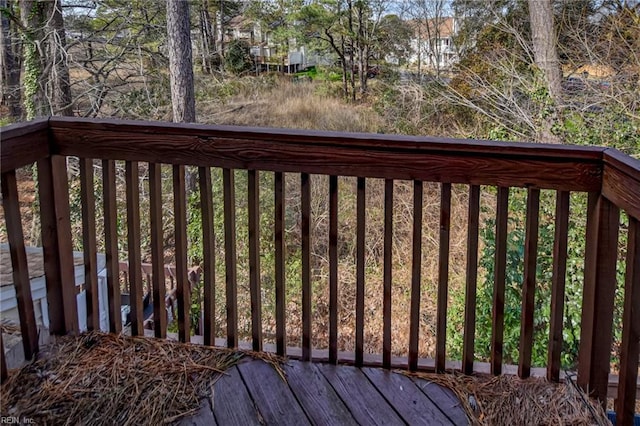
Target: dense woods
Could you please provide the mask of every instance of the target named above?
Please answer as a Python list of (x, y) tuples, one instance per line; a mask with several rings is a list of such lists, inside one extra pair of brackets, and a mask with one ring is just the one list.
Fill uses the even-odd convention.
[[(615, 147), (636, 158), (640, 156), (640, 3), (632, 0), (431, 0), (427, 1), (325, 0), (230, 1), (226, 0), (159, 1), (155, 0), (51, 1), (0, 0), (2, 56), (0, 123), (5, 124), (48, 115), (66, 115), (369, 132), (500, 140), (515, 140)], [(488, 358), (497, 193), (495, 188), (482, 188), (480, 222), (480, 280), (478, 290), (478, 358)], [(524, 189), (513, 189), (509, 198), (506, 334), (519, 334), (527, 195)], [(468, 194), (457, 186), (452, 187), (452, 221), (449, 349), (447, 355), (460, 360), (464, 294), (464, 234)], [(343, 311), (349, 312), (355, 291), (354, 257), (357, 183), (351, 178), (340, 178), (340, 227), (346, 231), (340, 254)], [(535, 308), (546, 313), (550, 308), (551, 253), (553, 249), (554, 198), (543, 191), (540, 200), (540, 260), (536, 270), (539, 287)], [(572, 194), (567, 284), (568, 292), (581, 293), (584, 269), (586, 195)], [(366, 237), (374, 242), (367, 255), (367, 283), (380, 282), (383, 182), (377, 180), (367, 185), (368, 220), (374, 230)], [(287, 275), (292, 283), (299, 282), (300, 248), (300, 188), (287, 181), (287, 238), (292, 242), (287, 253)], [(233, 182), (237, 194), (238, 282), (247, 282), (249, 265), (247, 188), (250, 175), (240, 171)], [(412, 190), (410, 182), (396, 182), (394, 250), (401, 253), (411, 246)], [(260, 223), (265, 307), (273, 303), (273, 223), (267, 218)], [(580, 304), (566, 305), (563, 366), (575, 366), (579, 335)], [(188, 201), (189, 263), (203, 262), (198, 193), (191, 190)], [(326, 176), (310, 177), (315, 233), (328, 234)], [(424, 213), (424, 259), (437, 253), (438, 214), (428, 210)], [(81, 248), (79, 198), (80, 179), (70, 159), (70, 179), (77, 248)], [(434, 301), (425, 301), (423, 355), (433, 354)], [(534, 365), (544, 365), (549, 324), (542, 319), (535, 329)], [(320, 238), (313, 241), (315, 283), (327, 276), (326, 243)], [(393, 296), (404, 301), (411, 264), (397, 262)], [(223, 171), (213, 173), (214, 223), (222, 223)], [(119, 198), (119, 249), (126, 249), (125, 197)], [(425, 261), (424, 293), (433, 293), (437, 284), (435, 267)], [(177, 239), (166, 223), (166, 262), (175, 262), (171, 248)], [(518, 360), (517, 338), (504, 347), (506, 363)], [(260, 212), (273, 219), (273, 201), (259, 194)], [(425, 185), (426, 203), (441, 196), (438, 185)], [(320, 291), (312, 299), (319, 319), (327, 299)], [(294, 313), (301, 303), (295, 283), (288, 290)], [(274, 175), (259, 174), (259, 188), (273, 188)], [(401, 326), (394, 330), (394, 347), (406, 339), (407, 330)], [(196, 169), (186, 168), (188, 187), (195, 188)], [(224, 248), (224, 229), (216, 228), (216, 247)], [(150, 242), (142, 238), (143, 260), (150, 260)], [(118, 186), (124, 187), (124, 166), (117, 163)], [(141, 192), (141, 211), (149, 212), (149, 196)], [(172, 172), (163, 166), (163, 184), (168, 186)], [(371, 316), (370, 328), (378, 327), (381, 316)], [(353, 318), (347, 317), (341, 327), (353, 329)], [(173, 214), (172, 200), (164, 200), (164, 209)], [(224, 275), (223, 255), (215, 272)], [(149, 171), (141, 164), (140, 175), (147, 179)], [(619, 240), (621, 260), (627, 242)], [(249, 324), (241, 323), (241, 331), (249, 335)], [(29, 243), (38, 245), (38, 235), (31, 235)], [(202, 308), (194, 301), (194, 319)], [(273, 324), (273, 310), (263, 321)], [(142, 214), (143, 232), (150, 225)], [(368, 298), (375, 296), (375, 288), (368, 287)], [(239, 307), (249, 311), (247, 299)], [(103, 184), (96, 178), (96, 193)], [(380, 310), (377, 302), (367, 307)]]

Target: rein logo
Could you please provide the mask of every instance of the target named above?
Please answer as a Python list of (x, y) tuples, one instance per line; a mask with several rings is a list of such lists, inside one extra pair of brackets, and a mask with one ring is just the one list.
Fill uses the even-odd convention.
[(32, 418), (28, 418), (24, 417), (22, 418), (14, 416), (0, 416), (0, 424), (35, 424), (34, 420)]

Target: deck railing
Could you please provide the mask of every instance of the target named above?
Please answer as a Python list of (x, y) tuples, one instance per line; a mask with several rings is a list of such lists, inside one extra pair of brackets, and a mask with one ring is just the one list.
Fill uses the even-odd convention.
[[(36, 163), (47, 293), (52, 334), (64, 334), (78, 332), (73, 266), (69, 192), (65, 157), (79, 157), (82, 204), (82, 244), (85, 254), (88, 327), (99, 328), (95, 259), (97, 254), (93, 162), (101, 159), (106, 261), (111, 332), (121, 331), (115, 161), (125, 161), (128, 280), (131, 297), (131, 334), (143, 335), (138, 161), (148, 163), (153, 300), (160, 301), (165, 298), (161, 164), (172, 164), (175, 246), (176, 279), (180, 341), (190, 340), (190, 289), (187, 277), (187, 206), (184, 166), (198, 166), (203, 234), (204, 344), (215, 344), (214, 258), (213, 201), (210, 168), (223, 168), (226, 342), (231, 348), (239, 345), (237, 297), (235, 189), (234, 169), (248, 170), (248, 253), (252, 349), (263, 350), (260, 248), (260, 171), (274, 172), (275, 349), (278, 354), (299, 355), (304, 361), (326, 356), (327, 361), (442, 371), (454, 365), (466, 374), (482, 368), (474, 355), (481, 185), (497, 187), (492, 323), (489, 371), (494, 375), (503, 373), (505, 284), (510, 187), (527, 188), (526, 227), (518, 376), (530, 376), (534, 329), (538, 225), (541, 190), (556, 190), (555, 234), (547, 375), (554, 382), (560, 379), (570, 192), (588, 193), (584, 279), (577, 383), (605, 403), (608, 391), (612, 343), (620, 212), (625, 211), (629, 222), (617, 406), (618, 421), (630, 425), (637, 395), (640, 326), (640, 162), (613, 149), (398, 136), (62, 118), (51, 118), (1, 128), (2, 197), (26, 358), (37, 352), (38, 338), (29, 284), (15, 169)], [(413, 181), (411, 269), (408, 357), (400, 359), (392, 357), (392, 265), (394, 186), (396, 180)], [(365, 355), (364, 323), (366, 208), (367, 181), (372, 178), (384, 178), (383, 305), (382, 352), (380, 358)], [(338, 176), (356, 177), (356, 278), (354, 354), (338, 352)], [(446, 363), (447, 307), (452, 183), (468, 185), (468, 214), (465, 304), (462, 359), (456, 364)], [(440, 185), (440, 213), (435, 360), (430, 363), (419, 358), (422, 249), (423, 183), (434, 182)], [(328, 175), (328, 289), (328, 351), (316, 351), (312, 344), (311, 174)], [(300, 173), (300, 204), (302, 345), (300, 353), (287, 351), (285, 257), (285, 173)], [(165, 338), (167, 327), (163, 303), (154, 303), (155, 336)]]

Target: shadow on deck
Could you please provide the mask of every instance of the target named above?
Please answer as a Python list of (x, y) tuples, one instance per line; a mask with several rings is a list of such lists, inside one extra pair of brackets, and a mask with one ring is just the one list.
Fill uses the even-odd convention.
[(229, 370), (213, 385), (213, 397), (209, 400), (204, 400), (198, 413), (181, 421), (179, 425), (301, 425), (305, 424), (324, 425), (452, 425), (467, 425), (468, 420), (457, 399), (451, 391), (434, 383), (379, 368), (358, 368), (351, 366), (313, 363), (290, 360), (282, 367), (287, 377), (285, 382), (273, 367), (263, 361), (247, 359)]

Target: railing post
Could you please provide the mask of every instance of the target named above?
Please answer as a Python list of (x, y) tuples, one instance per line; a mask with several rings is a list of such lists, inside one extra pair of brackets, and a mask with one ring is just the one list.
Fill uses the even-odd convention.
[(616, 282), (616, 269), (619, 216), (619, 209), (599, 193), (590, 193), (588, 205), (583, 301), (582, 312), (581, 335), (579, 353), (578, 384), (593, 397), (599, 399), (604, 407), (606, 403), (612, 339), (612, 328)]
[(65, 157), (55, 155), (38, 161), (38, 179), (42, 240), (44, 255), (44, 269), (46, 281), (50, 318), (50, 330), (52, 334), (64, 335), (70, 332), (74, 333), (78, 331), (77, 309), (75, 289), (75, 280), (70, 217), (69, 194)]
[(616, 414), (617, 425), (633, 425), (634, 419), (636, 386), (638, 374), (638, 361), (640, 350), (640, 221), (630, 215), (629, 220), (628, 244), (626, 264), (626, 277), (624, 297), (623, 329), (620, 356), (620, 376), (617, 399)]

